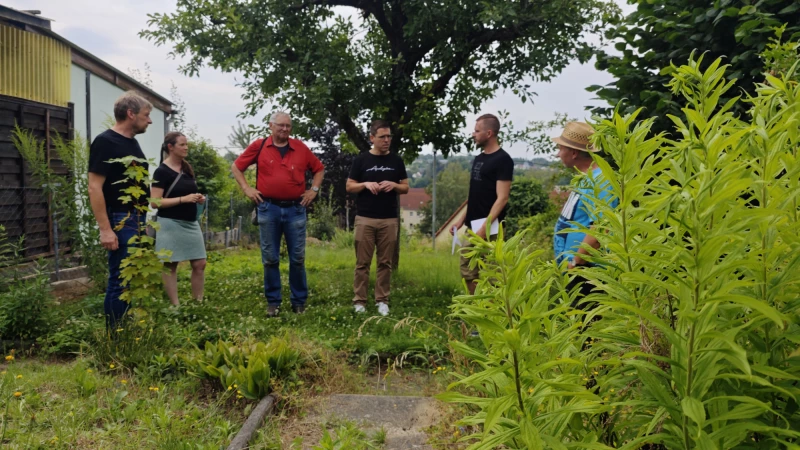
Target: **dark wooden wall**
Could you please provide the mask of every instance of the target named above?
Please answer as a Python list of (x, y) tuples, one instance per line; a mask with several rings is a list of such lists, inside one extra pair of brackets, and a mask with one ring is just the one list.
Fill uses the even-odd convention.
[[(44, 142), (50, 165), (58, 173), (66, 174), (68, 170), (55, 152), (51, 141), (52, 133), (56, 133), (66, 140), (73, 138), (73, 106), (66, 108), (0, 95), (0, 225), (4, 226), (9, 237), (13, 241), (24, 235), (25, 258), (53, 255), (55, 249), (53, 237), (53, 225), (49, 199), (38, 181), (32, 177), (29, 169), (12, 142), (12, 132), (15, 126), (32, 131), (36, 138)], [(64, 251), (68, 245), (68, 236), (59, 231), (59, 250)]]

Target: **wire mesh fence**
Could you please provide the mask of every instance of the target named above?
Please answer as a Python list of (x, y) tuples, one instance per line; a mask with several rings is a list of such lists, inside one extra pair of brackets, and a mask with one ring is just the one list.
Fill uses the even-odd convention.
[(251, 214), (254, 207), (249, 199), (243, 199), (232, 193), (228, 195), (220, 196), (207, 195), (205, 208), (201, 219), (201, 226), (204, 231), (204, 237), (207, 249), (253, 244), (259, 242), (258, 226), (251, 223)]

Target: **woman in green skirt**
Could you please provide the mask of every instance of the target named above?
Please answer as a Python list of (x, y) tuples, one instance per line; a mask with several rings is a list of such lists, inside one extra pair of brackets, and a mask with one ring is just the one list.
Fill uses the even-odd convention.
[(188, 155), (188, 144), (185, 136), (178, 132), (170, 132), (165, 137), (162, 147), (163, 162), (155, 171), (151, 188), (152, 206), (158, 209), (157, 220), (160, 226), (156, 234), (156, 251), (169, 250), (172, 254), (165, 264), (169, 271), (163, 274), (163, 280), (168, 297), (173, 305), (179, 306), (177, 287), (177, 264), (182, 261), (189, 261), (192, 269), (191, 282), (192, 297), (202, 301), (204, 290), (204, 271), (206, 264), (206, 254), (203, 237), (198, 220), (198, 205), (203, 205), (206, 200), (205, 196), (199, 193), (192, 166), (185, 160)]

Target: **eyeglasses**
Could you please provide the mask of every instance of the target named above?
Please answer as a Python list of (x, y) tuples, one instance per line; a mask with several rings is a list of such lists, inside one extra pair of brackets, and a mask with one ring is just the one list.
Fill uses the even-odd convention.
[(284, 124), (272, 123), (273, 126), (280, 129), (282, 128), (291, 129), (292, 125), (290, 124)]

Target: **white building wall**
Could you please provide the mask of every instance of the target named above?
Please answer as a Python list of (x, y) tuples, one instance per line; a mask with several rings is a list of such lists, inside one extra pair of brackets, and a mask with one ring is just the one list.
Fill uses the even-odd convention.
[[(90, 85), (91, 93), (91, 116), (93, 138), (108, 128), (107, 124), (113, 121), (113, 105), (117, 98), (126, 91), (94, 75), (91, 75)], [(154, 161), (156, 165), (151, 165), (152, 172), (160, 161), (160, 149), (165, 133), (164, 127), (165, 113), (154, 107), (150, 116), (153, 123), (148, 127), (147, 132), (136, 137), (146, 157)]]
[(84, 139), (87, 139), (86, 114), (86, 94), (85, 71), (84, 69), (72, 63), (71, 69), (70, 84), (71, 88), (70, 93), (70, 100), (74, 105), (74, 129), (77, 135)]

